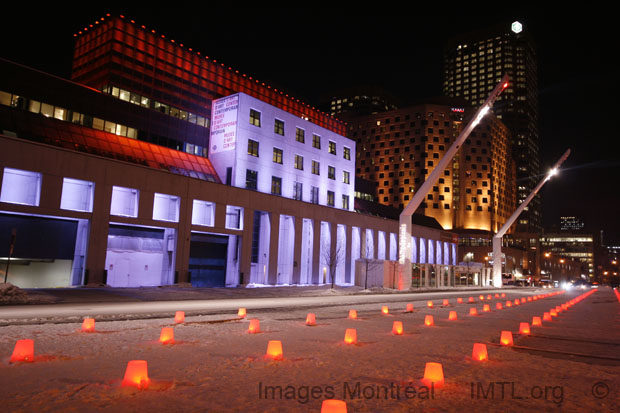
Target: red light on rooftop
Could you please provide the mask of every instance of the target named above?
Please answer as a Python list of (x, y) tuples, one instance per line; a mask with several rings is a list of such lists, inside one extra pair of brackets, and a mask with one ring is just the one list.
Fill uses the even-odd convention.
[(124, 378), (121, 385), (123, 387), (135, 387), (139, 389), (147, 389), (150, 383), (150, 380), (148, 376), (148, 372), (147, 361), (143, 360), (133, 360), (128, 362)]
[(403, 326), (402, 322), (398, 321), (394, 321), (392, 331), (393, 334), (398, 335), (402, 335), (403, 333)]
[(82, 331), (85, 332), (94, 332), (95, 330), (95, 320), (92, 318), (85, 318), (83, 321), (82, 327)]
[(425, 385), (430, 386), (431, 383), (436, 387), (441, 387), (444, 383), (444, 378), (443, 371), (441, 363), (427, 362), (425, 366), (424, 378), (422, 380)]
[(274, 360), (281, 360), (283, 357), (282, 343), (278, 340), (270, 340), (268, 343), (267, 353), (266, 356)]
[(260, 321), (257, 319), (251, 319), (250, 322), (248, 329), (248, 333), (252, 334), (261, 332), (260, 331)]
[(345, 334), (344, 340), (346, 344), (356, 344), (357, 342), (357, 336), (356, 329), (346, 329)]
[(174, 341), (174, 332), (173, 328), (169, 327), (163, 327), (161, 331), (159, 341), (163, 344), (172, 344)]
[(486, 344), (480, 343), (475, 343), (473, 347), (472, 355), (472, 359), (478, 361), (487, 361), (488, 359), (488, 354)]
[(20, 361), (21, 362), (30, 362), (34, 361), (34, 341), (31, 339), (23, 339), (17, 341), (14, 348), (10, 361), (12, 363)]

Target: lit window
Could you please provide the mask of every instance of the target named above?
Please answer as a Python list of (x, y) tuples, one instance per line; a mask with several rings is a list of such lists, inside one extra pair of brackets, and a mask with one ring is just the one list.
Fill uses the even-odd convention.
[(138, 215), (139, 190), (135, 189), (116, 186), (113, 186), (110, 213), (111, 215), (131, 217), (137, 217)]
[(192, 217), (192, 225), (213, 226), (214, 218), (213, 220), (214, 215), (215, 203), (198, 200), (193, 200)]
[(300, 128), (296, 128), (296, 141), (301, 143), (305, 143), (305, 130)]
[(328, 178), (331, 179), (335, 180), (335, 167), (331, 166), (328, 166)]
[(329, 141), (328, 152), (331, 154), (336, 155), (336, 143), (332, 141)]
[(274, 125), (274, 133), (284, 136), (284, 121), (283, 121), (276, 119), (275, 118)]
[(166, 194), (155, 193), (154, 197), (153, 214), (153, 220), (167, 221), (174, 222), (178, 222), (179, 216), (180, 197)]
[(303, 156), (297, 155), (295, 155), (294, 165), (295, 169), (302, 170), (303, 170)]
[(255, 110), (251, 109), (250, 110), (250, 124), (259, 127), (261, 127), (261, 113)]
[(342, 208), (346, 210), (349, 210), (349, 196), (347, 195), (342, 195)]
[(350, 160), (350, 148), (346, 147), (344, 147), (343, 152), (343, 158), (347, 160)]
[(350, 184), (350, 175), (348, 171), (343, 171), (343, 183), (348, 184)]
[(39, 173), (9, 168), (4, 168), (2, 184), (2, 189), (0, 195), (0, 201), (10, 203), (37, 206), (39, 205), (40, 197), (42, 175)]
[(333, 191), (327, 191), (327, 205), (330, 206), (334, 206), (335, 204), (335, 195)]
[(249, 139), (248, 142), (248, 154), (252, 156), (258, 157), (259, 155), (259, 142)]
[(312, 144), (314, 148), (320, 149), (321, 147), (321, 139), (319, 135), (313, 134), (313, 144)]
[(282, 179), (279, 177), (272, 176), (271, 193), (275, 195), (281, 195), (282, 183)]
[(67, 178), (63, 178), (63, 183), (60, 208), (66, 210), (80, 211), (87, 212), (92, 212), (93, 196), (94, 183), (87, 181)]
[(282, 149), (276, 148), (274, 146), (273, 151), (273, 162), (276, 163), (281, 164), (283, 163), (282, 159), (283, 157), (283, 153)]
[(317, 161), (313, 160), (312, 163), (312, 174), (320, 175), (320, 163)]
[(242, 230), (243, 228), (243, 208), (234, 206), (226, 205), (226, 221), (225, 226), (227, 229), (231, 229)]

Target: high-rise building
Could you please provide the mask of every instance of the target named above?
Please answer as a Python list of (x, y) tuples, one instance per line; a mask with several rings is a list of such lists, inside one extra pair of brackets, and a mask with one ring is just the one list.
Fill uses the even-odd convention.
[[(457, 36), (447, 42), (444, 53), (444, 94), (465, 99), (475, 106), (482, 104), (489, 93), (506, 73), (510, 79), (510, 85), (501, 95), (493, 108), (494, 113), (509, 129), (512, 137), (513, 157), (516, 162), (517, 202), (521, 203), (534, 188), (540, 179), (540, 173), (538, 112), (537, 55), (533, 41), (526, 27), (517, 21), (510, 24), (501, 24), (488, 29)], [(516, 233), (538, 233), (541, 227), (540, 197), (536, 196), (517, 220)]]
[(584, 230), (585, 225), (582, 219), (578, 217), (572, 216), (561, 216), (560, 219), (560, 230), (565, 231), (576, 232)]
[[(410, 200), (414, 193), (431, 174), (436, 165), (457, 137), (473, 110), (463, 100), (439, 98), (436, 103), (426, 103), (400, 109), (357, 118), (350, 119), (348, 136), (357, 142), (356, 175), (361, 178), (377, 182), (378, 202), (402, 210)], [(510, 156), (511, 150), (508, 130), (496, 116), (487, 116), (473, 131), (420, 207), (418, 213), (435, 218), (444, 229), (471, 229), (497, 232), (515, 208), (514, 185), (514, 162)]]

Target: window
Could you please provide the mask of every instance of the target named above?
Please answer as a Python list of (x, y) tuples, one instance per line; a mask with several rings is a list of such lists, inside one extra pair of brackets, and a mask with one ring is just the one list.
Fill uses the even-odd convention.
[(320, 203), (319, 202), (319, 189), (320, 188), (312, 186), (314, 187), (311, 187), (311, 203), (316, 204)]
[(251, 170), (247, 169), (249, 170), (246, 170), (246, 188), (256, 190), (257, 188), (257, 171)]
[(313, 134), (313, 140), (312, 145), (314, 148), (321, 149), (321, 138), (319, 135)]
[(328, 166), (328, 178), (331, 179), (335, 180), (335, 167), (331, 166)]
[(349, 196), (347, 195), (342, 195), (342, 208), (346, 210), (349, 210)]
[(343, 152), (343, 158), (347, 160), (350, 160), (350, 148), (346, 147), (344, 147)]
[(348, 184), (350, 184), (350, 175), (348, 171), (343, 171), (343, 183)]
[(94, 183), (87, 181), (67, 178), (63, 178), (63, 183), (60, 208), (66, 210), (80, 211), (87, 212), (92, 212)]
[(273, 162), (276, 163), (280, 164), (284, 163), (282, 161), (283, 153), (282, 149), (276, 148), (274, 146), (273, 151)]
[(282, 179), (279, 177), (272, 176), (271, 191), (272, 194), (277, 195), (281, 195), (282, 183)]
[(303, 199), (303, 184), (300, 182), (294, 182), (294, 189), (293, 198), (296, 200), (302, 201)]
[(136, 189), (114, 186), (113, 187), (110, 212), (111, 215), (131, 217), (137, 217), (138, 213), (139, 191)]
[(296, 141), (301, 143), (305, 143), (305, 130), (300, 128), (296, 128)]
[(259, 142), (249, 139), (248, 142), (248, 154), (252, 156), (258, 157), (259, 155)]
[(328, 146), (328, 152), (331, 154), (336, 155), (336, 143), (332, 141), (329, 141)]
[(277, 119), (275, 119), (274, 124), (274, 132), (277, 134), (284, 136), (284, 121)]
[(153, 220), (167, 221), (174, 222), (178, 222), (179, 216), (180, 197), (166, 194), (155, 193), (154, 197), (153, 212)]
[(334, 206), (335, 204), (335, 195), (333, 191), (327, 191), (327, 205), (330, 206)]
[(226, 205), (226, 219), (225, 226), (227, 229), (231, 229), (242, 230), (243, 228), (243, 208), (241, 207)]
[(0, 195), (0, 201), (10, 203), (35, 206), (39, 206), (42, 176), (40, 173), (28, 171), (9, 168), (4, 168), (2, 184), (2, 189)]
[(253, 126), (261, 127), (261, 113), (253, 109), (250, 109), (250, 124), (255, 125)]
[(192, 225), (213, 226), (214, 218), (213, 220), (214, 215), (215, 203), (198, 200), (193, 200), (192, 217)]
[(295, 155), (294, 165), (295, 169), (302, 170), (303, 170), (303, 156), (299, 155)]
[(320, 175), (320, 163), (317, 161), (313, 160), (312, 163), (312, 174)]

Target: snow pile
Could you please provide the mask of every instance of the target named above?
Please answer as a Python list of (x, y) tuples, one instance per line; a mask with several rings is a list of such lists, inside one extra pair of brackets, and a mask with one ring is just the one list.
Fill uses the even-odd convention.
[(28, 296), (26, 292), (10, 283), (0, 283), (0, 304), (8, 305), (11, 304), (24, 304), (29, 302)]

